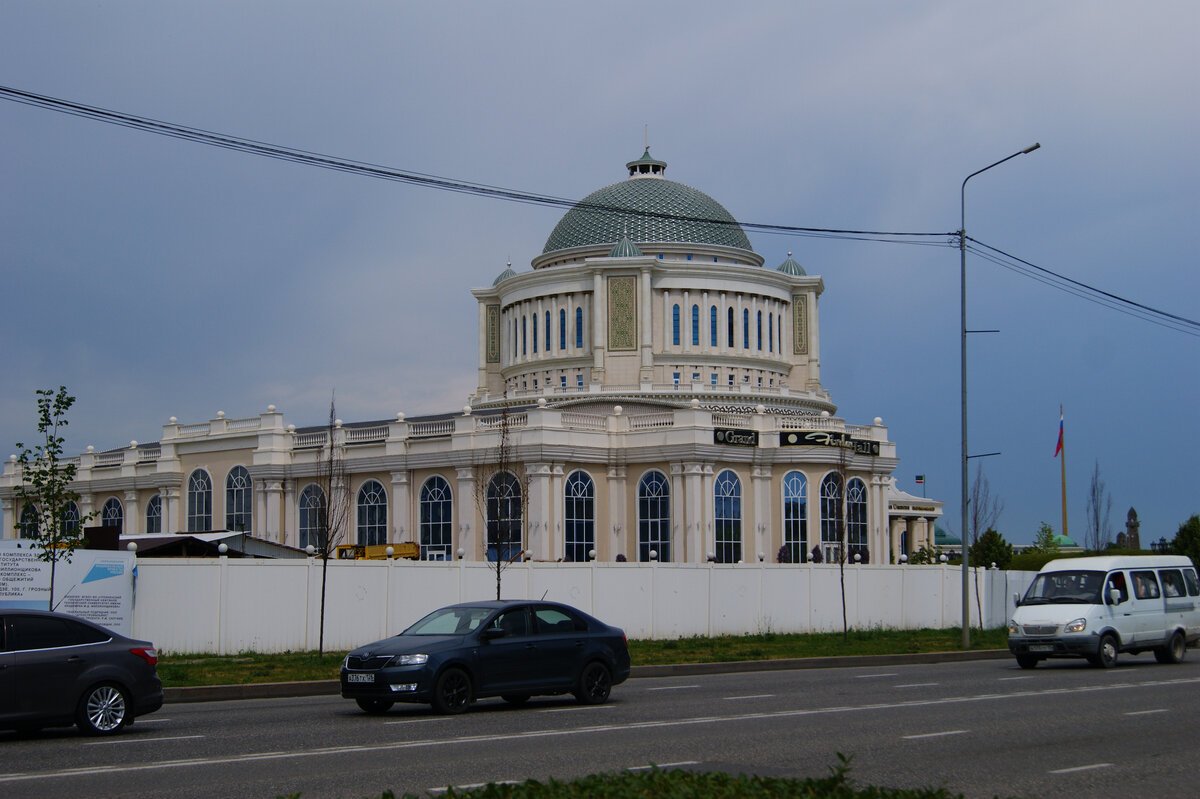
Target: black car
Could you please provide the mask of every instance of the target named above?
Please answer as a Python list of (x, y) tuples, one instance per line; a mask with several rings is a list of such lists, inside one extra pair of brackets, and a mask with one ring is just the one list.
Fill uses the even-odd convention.
[(157, 652), (152, 643), (127, 638), (88, 621), (66, 614), (43, 611), (0, 608), (0, 729), (30, 730), (75, 724), (86, 734), (101, 735), (115, 734), (139, 716), (157, 711), (163, 703), (162, 686), (156, 672)]
[(570, 606), (551, 602), (522, 600), (474, 602), (448, 606), (427, 615), (400, 634), (353, 650), (345, 659), (340, 675), (342, 697), (355, 699), (360, 708), (371, 714), (384, 713), (397, 702), (429, 703), (438, 713), (461, 713), (477, 698), (499, 696), (514, 706), (525, 703), (531, 696), (572, 693), (581, 704), (600, 704), (608, 700), (611, 687), (628, 679), (630, 660), (625, 633)]

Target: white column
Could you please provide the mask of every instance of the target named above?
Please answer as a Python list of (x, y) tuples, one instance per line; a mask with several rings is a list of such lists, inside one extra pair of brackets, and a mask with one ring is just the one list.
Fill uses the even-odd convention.
[(607, 559), (615, 559), (616, 554), (623, 553), (631, 563), (637, 560), (637, 545), (636, 530), (631, 532), (627, 529), (631, 522), (626, 513), (626, 466), (610, 466), (607, 471), (609, 502), (609, 517), (613, 535), (609, 545)]
[(701, 563), (706, 561), (703, 500), (703, 465), (698, 462), (687, 462), (683, 464), (685, 503), (686, 510), (681, 520), (686, 524), (688, 562)]
[(480, 529), (473, 532), (472, 526), (487, 523), (477, 520), (475, 489), (475, 473), (472, 467), (456, 468), (456, 484), (454, 493), (453, 510), (457, 536), (455, 549), (464, 549), (464, 560), (479, 560), (483, 558), (481, 547), (486, 539), (485, 530)]
[(290, 479), (283, 482), (284, 493), (283, 498), (283, 520), (281, 532), (281, 541), (285, 544), (299, 547), (298, 524), (298, 510), (297, 481)]
[(281, 523), (281, 498), (283, 491), (282, 481), (278, 480), (266, 481), (265, 489), (266, 507), (265, 521), (266, 529), (260, 535), (265, 539), (284, 543), (284, 533)]
[(135, 490), (126, 490), (124, 493), (124, 509), (123, 534), (134, 535), (139, 534), (142, 529), (141, 513), (139, 513), (138, 498), (138, 492)]
[(180, 498), (180, 489), (174, 485), (161, 488), (160, 494), (162, 501), (162, 513), (161, 524), (163, 533), (173, 533), (182, 531), (185, 526), (181, 517)]
[(770, 532), (771, 513), (770, 492), (771, 467), (767, 465), (754, 465), (752, 469), (752, 478), (754, 497), (754, 548), (752, 552), (743, 551), (743, 558), (748, 562), (757, 562), (757, 557), (760, 552), (769, 558), (771, 541)]
[(391, 471), (391, 492), (394, 511), (391, 520), (392, 535), (388, 537), (390, 541), (398, 543), (406, 541), (419, 541), (414, 530), (412, 520), (412, 505), (408, 470)]

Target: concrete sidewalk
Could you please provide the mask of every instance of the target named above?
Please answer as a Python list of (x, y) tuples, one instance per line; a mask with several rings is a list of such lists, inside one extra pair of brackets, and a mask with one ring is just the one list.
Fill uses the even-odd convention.
[[(1012, 654), (1006, 649), (887, 655), (804, 658), (662, 665), (632, 667), (630, 678), (644, 678), (758, 671), (883, 666), (958, 662), (1008, 658)], [(164, 688), (164, 701), (168, 703), (198, 702), (325, 695), (337, 695), (340, 691), (339, 679), (317, 681)]]

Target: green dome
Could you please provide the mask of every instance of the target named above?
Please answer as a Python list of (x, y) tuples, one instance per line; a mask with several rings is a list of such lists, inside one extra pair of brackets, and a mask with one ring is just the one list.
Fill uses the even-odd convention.
[(750, 243), (741, 227), (729, 212), (711, 197), (693, 188), (661, 177), (666, 163), (649, 158), (648, 152), (643, 158), (629, 163), (631, 178), (595, 191), (583, 199), (563, 216), (548, 238), (543, 253), (578, 247), (604, 245), (606, 249), (626, 236), (634, 243), (689, 243), (717, 245), (753, 251)]
[(787, 258), (776, 270), (793, 276), (805, 276), (806, 272), (800, 264), (794, 260), (789, 250)]
[(505, 280), (518, 274), (511, 268), (511, 263), (508, 263), (505, 270), (496, 277), (493, 283), (493, 287), (498, 285)]
[(1076, 548), (1079, 546), (1074, 540), (1067, 536), (1060, 534), (1054, 536), (1054, 543), (1060, 548)]
[(624, 258), (639, 257), (643, 255), (640, 249), (628, 239), (628, 237), (623, 236), (619, 242), (615, 245), (609, 253), (609, 257), (616, 258)]

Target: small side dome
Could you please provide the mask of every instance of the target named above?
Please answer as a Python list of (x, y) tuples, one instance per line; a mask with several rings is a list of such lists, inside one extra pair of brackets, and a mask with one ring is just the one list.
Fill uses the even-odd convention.
[(806, 273), (802, 266), (792, 258), (792, 252), (789, 250), (787, 259), (777, 267), (777, 271), (794, 276), (806, 276)]
[(497, 276), (492, 285), (493, 287), (497, 286), (506, 279), (516, 276), (517, 273), (511, 268), (511, 262), (508, 262), (504, 271)]
[(612, 249), (609, 253), (609, 257), (616, 258), (626, 258), (639, 257), (643, 255), (642, 251), (626, 236), (622, 236), (620, 240)]

